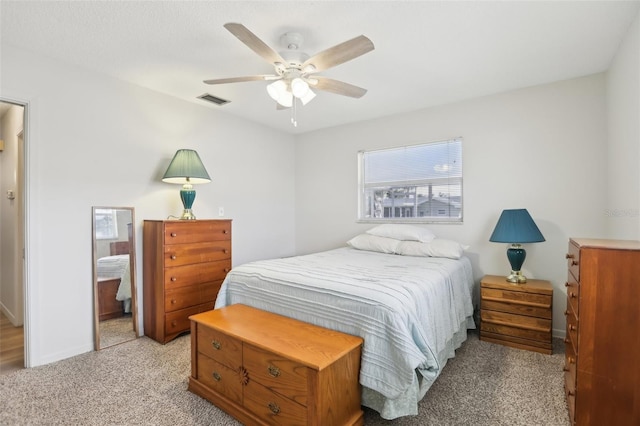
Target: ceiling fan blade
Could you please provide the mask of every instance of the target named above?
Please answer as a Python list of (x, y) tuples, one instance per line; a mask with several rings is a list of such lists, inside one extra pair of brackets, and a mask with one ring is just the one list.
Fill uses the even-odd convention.
[(222, 84), (239, 82), (256, 81), (267, 81), (274, 80), (282, 78), (281, 76), (273, 75), (257, 75), (253, 76), (236, 77), (228, 78), (214, 79), (204, 80), (204, 83), (209, 84)]
[(301, 68), (307, 73), (312, 73), (322, 71), (353, 59), (367, 53), (375, 48), (371, 40), (363, 35), (354, 38), (327, 49), (315, 55), (308, 59), (303, 63)]
[[(366, 94), (367, 90), (363, 88), (340, 81), (324, 77), (314, 76), (309, 79), (310, 86), (317, 89), (330, 92), (332, 93), (355, 98), (359, 98)], [(314, 80), (317, 81), (314, 85)]]
[(243, 25), (238, 23), (227, 23), (223, 26), (253, 51), (266, 60), (273, 64), (277, 64), (278, 63), (286, 65), (288, 63), (281, 57), (282, 56), (266, 44)]

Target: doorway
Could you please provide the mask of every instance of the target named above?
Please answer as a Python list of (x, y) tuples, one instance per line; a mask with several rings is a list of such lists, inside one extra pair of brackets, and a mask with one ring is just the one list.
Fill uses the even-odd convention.
[(25, 129), (27, 105), (0, 99), (0, 160), (0, 327), (0, 374), (26, 367), (26, 340), (24, 331), (25, 319), (25, 234)]

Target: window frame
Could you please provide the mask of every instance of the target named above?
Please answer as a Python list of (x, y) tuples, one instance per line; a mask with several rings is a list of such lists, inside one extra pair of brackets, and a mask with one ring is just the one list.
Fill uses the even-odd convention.
[[(363, 150), (358, 151), (357, 159), (358, 163), (357, 212), (356, 223), (425, 223), (460, 224), (464, 223), (463, 166), (463, 137), (455, 137), (442, 140), (377, 149)], [(459, 144), (459, 157), (455, 156), (447, 158), (448, 161), (456, 160), (460, 162), (459, 168), (459, 176), (446, 176), (438, 178), (434, 177), (420, 180), (388, 180), (369, 184), (365, 182), (365, 156), (370, 153), (378, 153), (382, 151), (397, 151), (445, 143), (452, 143)], [(448, 205), (460, 210), (458, 216), (445, 215), (421, 216), (418, 207), (418, 203), (415, 204), (416, 216), (406, 217), (385, 217), (387, 206), (382, 207), (383, 217), (365, 216), (367, 212), (372, 210), (364, 203), (371, 202), (371, 196), (366, 193), (374, 188), (380, 188), (379, 191), (384, 191), (414, 188), (414, 193), (413, 197), (419, 199), (418, 188), (423, 188), (428, 185), (435, 185), (439, 183), (447, 186), (458, 185), (459, 201), (450, 201)], [(431, 212), (440, 211), (443, 207), (430, 205)], [(395, 210), (405, 208), (406, 212), (406, 206), (392, 206)]]

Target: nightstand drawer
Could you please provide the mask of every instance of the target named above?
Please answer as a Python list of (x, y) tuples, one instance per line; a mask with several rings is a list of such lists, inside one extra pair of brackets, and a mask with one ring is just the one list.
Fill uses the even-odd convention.
[[(483, 339), (489, 334), (500, 335), (502, 340), (509, 341), (507, 337), (511, 337), (518, 339), (525, 339), (548, 343), (547, 346), (551, 345), (549, 333), (540, 331), (530, 330), (503, 325), (485, 322), (481, 322), (481, 331)], [(494, 338), (496, 336), (490, 336)]]
[(521, 315), (550, 319), (552, 318), (552, 312), (547, 306), (547, 308), (532, 306), (521, 304), (516, 304), (508, 302), (489, 300), (483, 298), (482, 303), (482, 308), (484, 309)]
[(489, 311), (482, 309), (481, 312), (481, 321), (494, 324), (545, 333), (549, 333), (551, 330), (551, 320), (512, 314), (508, 313)]

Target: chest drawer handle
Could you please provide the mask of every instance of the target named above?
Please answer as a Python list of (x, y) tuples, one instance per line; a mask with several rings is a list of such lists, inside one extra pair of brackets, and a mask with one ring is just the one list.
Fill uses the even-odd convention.
[(575, 358), (571, 357), (568, 357), (568, 363), (570, 364), (574, 364), (575, 362)]
[(177, 300), (175, 299), (171, 299), (171, 304), (173, 304), (171, 305), (176, 304)]
[(212, 347), (217, 350), (220, 350), (221, 348), (221, 343), (219, 341), (215, 340), (213, 340), (212, 343)]
[(178, 279), (175, 277), (171, 277), (171, 281), (174, 282)]
[(576, 266), (580, 263), (578, 261), (574, 260), (572, 260), (571, 263), (572, 266)]
[(571, 285), (567, 282), (565, 282), (565, 287), (569, 287)]
[(228, 268), (224, 268), (224, 272), (226, 273), (230, 272), (230, 269)]
[(568, 392), (567, 390), (567, 395), (570, 396), (574, 396), (575, 394), (575, 392), (570, 390)]
[(228, 230), (226, 229), (225, 228), (222, 232), (224, 233), (222, 234), (228, 234)]
[(571, 298), (575, 298), (577, 297), (575, 292), (570, 292), (569, 295)]
[(569, 328), (570, 331), (576, 331), (577, 329), (575, 325), (570, 325)]
[(268, 407), (273, 414), (279, 414), (280, 410), (280, 408), (276, 403), (272, 402), (271, 401), (268, 405)]
[(280, 369), (272, 365), (269, 365), (268, 368), (268, 372), (270, 376), (275, 377), (279, 377), (280, 375)]
[(171, 255), (170, 259), (171, 258), (173, 260), (177, 259), (176, 258), (176, 255)]
[(169, 235), (172, 237), (176, 237), (177, 235), (177, 233), (173, 232)]
[(564, 343), (566, 344), (570, 343), (570, 339), (568, 338), (564, 338)]
[(573, 259), (574, 257), (574, 255), (572, 254), (566, 254), (565, 257), (567, 259)]
[(215, 372), (214, 371), (212, 375), (214, 379), (214, 380), (219, 381), (221, 380), (221, 377), (219, 373)]
[(563, 371), (565, 372), (569, 372), (570, 370), (569, 368), (565, 366), (564, 368), (563, 366)]

